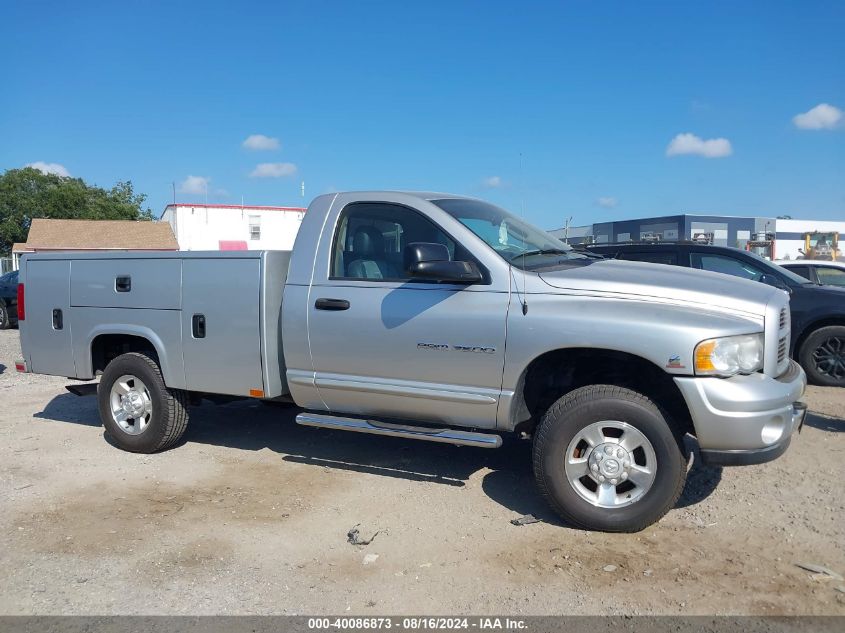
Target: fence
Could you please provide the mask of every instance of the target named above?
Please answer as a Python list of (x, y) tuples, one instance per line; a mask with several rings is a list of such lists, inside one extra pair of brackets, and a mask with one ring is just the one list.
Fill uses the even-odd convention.
[(12, 258), (0, 258), (0, 275), (5, 274), (13, 270), (13, 262)]

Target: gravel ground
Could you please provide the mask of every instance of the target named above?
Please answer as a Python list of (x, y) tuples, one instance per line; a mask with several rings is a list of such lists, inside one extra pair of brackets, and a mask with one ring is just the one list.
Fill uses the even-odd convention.
[[(811, 411), (804, 431), (782, 459), (762, 466), (720, 470), (694, 467), (680, 503), (659, 524), (635, 535), (596, 534), (567, 529), (547, 510), (533, 488), (527, 442), (511, 442), (496, 452), (297, 427), (293, 411), (247, 403), (196, 408), (184, 444), (159, 455), (130, 455), (110, 446), (98, 421), (95, 398), (72, 396), (63, 389), (68, 379), (15, 374), (14, 361), (19, 352), (17, 331), (0, 331), (0, 614), (326, 614), (845, 614), (845, 582), (803, 570), (796, 563), (817, 563), (845, 576), (845, 496), (841, 491), (845, 448), (845, 390), (810, 388), (807, 398)], [(544, 522), (516, 528), (509, 520), (532, 512)], [(371, 545), (349, 545), (346, 533), (355, 525)]]

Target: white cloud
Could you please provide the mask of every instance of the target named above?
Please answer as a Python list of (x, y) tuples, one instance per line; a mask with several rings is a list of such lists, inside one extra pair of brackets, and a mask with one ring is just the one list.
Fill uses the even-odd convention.
[(178, 189), (180, 193), (192, 194), (197, 195), (207, 193), (209, 184), (212, 180), (207, 177), (189, 175), (185, 180), (181, 182)]
[(606, 208), (612, 208), (618, 205), (618, 200), (614, 197), (599, 197), (595, 202), (600, 206)]
[(843, 112), (839, 108), (825, 103), (821, 103), (808, 111), (794, 116), (792, 120), (795, 126), (801, 129), (814, 130), (827, 129), (831, 129), (837, 126), (843, 120)]
[(41, 161), (37, 161), (32, 163), (27, 164), (26, 167), (30, 167), (38, 170), (45, 174), (54, 174), (63, 177), (70, 177), (70, 173), (63, 165), (56, 163), (48, 163)]
[(242, 146), (243, 148), (254, 151), (265, 151), (276, 150), (280, 148), (280, 142), (278, 138), (270, 137), (260, 134), (254, 134), (249, 136), (243, 141)]
[(720, 158), (732, 155), (732, 147), (730, 141), (724, 138), (718, 138), (705, 140), (691, 133), (678, 134), (678, 135), (672, 139), (666, 150), (666, 156), (687, 155), (697, 155), (709, 158)]
[(294, 175), (297, 171), (297, 166), (292, 163), (261, 163), (256, 166), (254, 170), (250, 174), (250, 178), (280, 178)]
[(504, 183), (503, 183), (502, 179), (498, 176), (491, 176), (483, 179), (483, 185), (488, 188), (498, 188), (502, 187)]

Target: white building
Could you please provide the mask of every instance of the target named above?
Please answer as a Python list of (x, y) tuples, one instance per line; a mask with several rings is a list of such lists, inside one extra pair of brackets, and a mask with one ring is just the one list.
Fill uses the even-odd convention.
[(805, 247), (805, 233), (819, 233), (823, 234), (838, 233), (840, 241), (838, 247), (841, 254), (845, 253), (845, 221), (835, 221), (792, 219), (776, 219), (776, 258), (781, 259), (797, 259), (803, 256), (802, 251)]
[(177, 203), (168, 205), (161, 216), (162, 220), (170, 223), (181, 250), (191, 251), (200, 250), (288, 250), (292, 248), (306, 209), (298, 207), (254, 206)]

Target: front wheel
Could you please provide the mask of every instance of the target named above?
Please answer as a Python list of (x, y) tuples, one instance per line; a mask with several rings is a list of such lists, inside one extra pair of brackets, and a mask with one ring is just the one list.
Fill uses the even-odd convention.
[(804, 369), (810, 382), (817, 385), (839, 387), (845, 386), (845, 326), (828, 326), (820, 328), (809, 335), (801, 346), (798, 356), (799, 363)]
[(672, 508), (680, 496), (686, 479), (686, 462), (681, 439), (673, 430), (656, 404), (636, 391), (609, 385), (593, 385), (574, 390), (556, 401), (545, 414), (535, 435), (533, 457), (535, 477), (541, 493), (552, 507), (567, 523), (580, 528), (612, 532), (637, 532), (656, 522)]
[(152, 453), (169, 448), (177, 442), (185, 432), (188, 423), (187, 392), (166, 387), (159, 367), (153, 359), (141, 353), (126, 353), (112, 360), (105, 369), (98, 387), (98, 401), (100, 416), (107, 433), (118, 447), (131, 452)]

